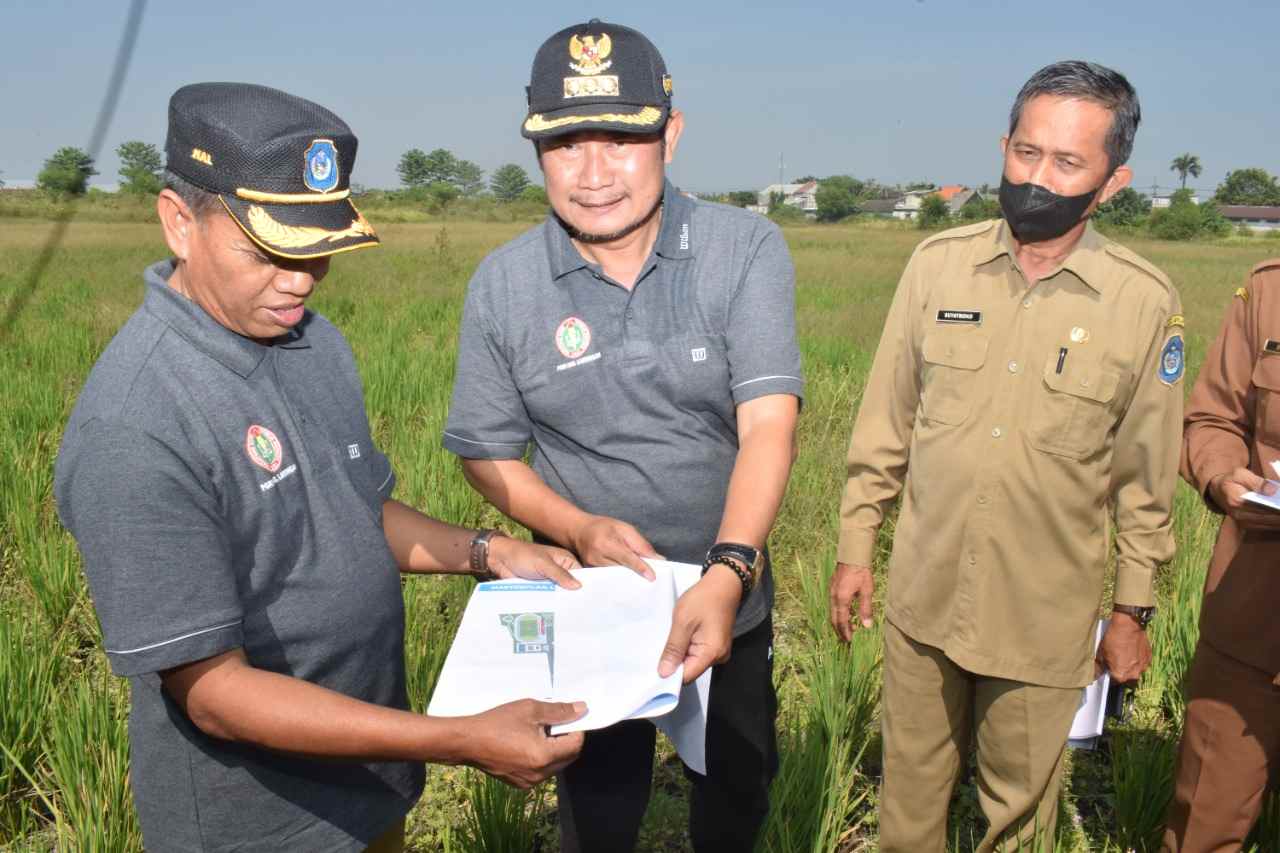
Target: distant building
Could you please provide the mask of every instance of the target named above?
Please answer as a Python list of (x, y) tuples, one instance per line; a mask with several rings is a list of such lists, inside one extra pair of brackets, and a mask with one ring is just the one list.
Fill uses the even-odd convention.
[(895, 214), (895, 208), (902, 200), (899, 196), (898, 198), (876, 199), (869, 200), (862, 202), (859, 206), (859, 212), (882, 217), (893, 217)]
[(1244, 205), (1220, 205), (1219, 210), (1224, 217), (1235, 225), (1243, 225), (1255, 232), (1263, 232), (1280, 231), (1280, 206)]
[(758, 192), (756, 204), (747, 208), (760, 213), (768, 213), (771, 202), (775, 194), (781, 194), (783, 203), (797, 208), (808, 215), (816, 215), (817, 211), (816, 194), (818, 184), (815, 180), (799, 184), (771, 184)]
[(915, 190), (906, 192), (893, 209), (892, 216), (897, 219), (914, 220), (926, 198), (932, 195), (937, 195), (947, 202), (949, 210), (953, 215), (957, 214), (962, 208), (976, 197), (980, 198), (979, 194), (963, 185), (948, 185), (937, 189), (925, 190)]
[[(1172, 194), (1164, 195), (1157, 193), (1151, 197), (1152, 209), (1160, 209), (1170, 207), (1172, 202)], [(1199, 196), (1193, 192), (1190, 198), (1191, 203), (1198, 205), (1202, 202)]]

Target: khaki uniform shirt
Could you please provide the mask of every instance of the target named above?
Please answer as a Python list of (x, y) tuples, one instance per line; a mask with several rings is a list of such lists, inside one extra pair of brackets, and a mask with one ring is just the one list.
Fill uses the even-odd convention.
[[(1212, 478), (1243, 466), (1268, 479), (1280, 479), (1270, 463), (1280, 458), (1280, 258), (1259, 264), (1232, 301), (1219, 334), (1209, 350), (1188, 403), (1182, 462), (1182, 476), (1203, 494), (1213, 510), (1220, 511), (1206, 493)], [(1275, 617), (1280, 601), (1280, 531), (1244, 530), (1229, 516), (1222, 523), (1210, 563), (1200, 624), (1201, 637), (1221, 652), (1268, 673), (1280, 673), (1280, 620)]]
[(1170, 515), (1180, 442), (1183, 360), (1180, 298), (1166, 277), (1142, 258), (1099, 235), (1090, 225), (1062, 266), (1030, 287), (1015, 260), (1015, 247), (1003, 221), (952, 229), (922, 242), (907, 265), (892, 303), (851, 438), (838, 555), (841, 562), (870, 566), (878, 528), (896, 497), (903, 495), (888, 577), (887, 618), (916, 640), (940, 648), (959, 666), (980, 674), (1057, 687), (1078, 687), (1091, 681), (1095, 621), (1103, 590), (1110, 514), (1114, 516), (1119, 551), (1115, 599), (1119, 604), (1150, 605), (1154, 569), (1173, 555)]

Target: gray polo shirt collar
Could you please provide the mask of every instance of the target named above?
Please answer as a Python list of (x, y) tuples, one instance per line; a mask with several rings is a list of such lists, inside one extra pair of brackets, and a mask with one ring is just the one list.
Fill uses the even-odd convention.
[[(682, 260), (694, 257), (693, 242), (690, 232), (693, 206), (693, 202), (679, 191), (670, 181), (665, 181), (663, 194), (661, 227), (652, 254), (665, 259)], [(552, 213), (548, 218), (546, 230), (548, 251), (553, 281), (562, 281), (568, 274), (584, 268), (596, 270), (597, 266), (587, 261), (573, 243), (564, 224)], [(653, 260), (652, 255), (641, 274), (641, 279), (650, 270)]]
[[(147, 287), (144, 308), (162, 321), (198, 349), (245, 379), (255, 371), (271, 348), (232, 331), (215, 321), (204, 309), (169, 286), (168, 281), (175, 269), (175, 262), (171, 259), (155, 263), (145, 271), (144, 277)], [(303, 333), (296, 328), (275, 341), (275, 345), (287, 348), (301, 348), (309, 346)]]

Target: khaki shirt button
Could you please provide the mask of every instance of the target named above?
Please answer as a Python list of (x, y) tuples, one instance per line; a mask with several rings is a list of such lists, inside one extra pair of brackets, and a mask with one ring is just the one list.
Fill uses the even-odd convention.
[(1025, 309), (1029, 309), (1032, 304), (1032, 300), (1029, 298), (1027, 298), (1022, 301), (1022, 307)]
[(982, 505), (985, 505), (987, 502), (987, 498), (985, 495), (981, 495), (977, 498), (977, 502)]
[(993, 438), (1000, 438), (1002, 435), (1002, 430), (998, 427), (992, 428), (991, 434)]
[(1081, 387), (1087, 388), (1089, 385), (1089, 380), (1086, 378), (1081, 378), (1080, 383)]
[(968, 557), (968, 561), (969, 565), (976, 565), (976, 555), (971, 553)]
[(1019, 364), (1015, 361), (1011, 361), (1008, 365), (1008, 369), (1010, 373), (1017, 373), (1019, 369)]

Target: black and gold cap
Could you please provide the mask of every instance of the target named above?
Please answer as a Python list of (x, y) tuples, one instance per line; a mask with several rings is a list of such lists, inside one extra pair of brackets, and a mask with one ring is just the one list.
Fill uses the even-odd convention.
[(545, 41), (534, 58), (527, 94), (529, 109), (521, 129), (524, 138), (541, 139), (587, 130), (603, 130), (640, 134), (654, 134), (664, 126), (671, 108), (672, 81), (660, 52), (642, 33), (630, 28), (593, 19), (586, 23), (565, 28)]
[(171, 97), (166, 145), (167, 169), (194, 185), (218, 195), (229, 214), (256, 245), (276, 256), (301, 259), (325, 256), (379, 244), (374, 230), (349, 200), (350, 175), (356, 158), (357, 139), (349, 126), (329, 110), (309, 101), (266, 86), (237, 83), (200, 83), (182, 87)]

